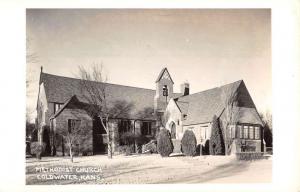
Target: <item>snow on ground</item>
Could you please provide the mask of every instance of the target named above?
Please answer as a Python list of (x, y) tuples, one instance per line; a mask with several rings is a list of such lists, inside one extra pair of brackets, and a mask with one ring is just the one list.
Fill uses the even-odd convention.
[[(109, 159), (104, 155), (100, 155), (84, 157), (75, 157), (73, 164), (67, 157), (45, 157), (40, 162), (33, 158), (26, 159), (26, 183), (29, 184), (102, 184), (121, 184), (176, 183), (251, 183), (271, 182), (272, 176), (272, 158), (253, 161), (237, 161), (234, 157), (226, 156), (204, 156), (188, 157), (177, 155), (170, 157), (163, 158), (156, 154), (150, 155), (136, 155), (126, 156), (122, 155), (114, 156), (113, 159)], [(42, 167), (51, 168), (58, 168), (73, 167), (73, 172), (40, 172), (36, 169)], [(41, 175), (52, 175), (55, 173), (56, 176), (68, 174), (75, 175), (75, 178), (68, 179), (62, 178), (58, 180), (53, 180), (53, 178), (41, 178)], [(76, 168), (96, 168), (95, 170), (101, 170), (101, 172), (78, 172)], [(88, 177), (91, 175), (97, 175), (100, 177)]]

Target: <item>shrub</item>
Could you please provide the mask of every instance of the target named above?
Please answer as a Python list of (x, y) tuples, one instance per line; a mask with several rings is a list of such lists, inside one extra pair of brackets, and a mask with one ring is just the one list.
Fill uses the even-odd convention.
[(31, 150), (31, 154), (33, 155), (35, 154), (38, 159), (41, 159), (42, 154), (45, 152), (46, 147), (46, 143), (43, 143), (42, 145), (38, 142), (32, 142), (30, 146)]
[(129, 155), (134, 152), (134, 145), (122, 145), (124, 146), (119, 146), (119, 151), (121, 154), (125, 154), (126, 156)]
[(45, 152), (46, 144), (47, 143), (43, 143), (41, 146), (39, 142), (33, 142), (30, 144), (31, 154), (36, 155), (38, 153), (43, 153)]
[(152, 140), (146, 144), (142, 145), (142, 153), (157, 153), (157, 142), (156, 140)]
[(120, 140), (123, 145), (129, 145), (134, 144), (135, 140), (135, 134), (131, 132), (124, 132), (126, 133), (122, 133), (120, 137)]
[(157, 140), (157, 149), (159, 154), (163, 157), (167, 157), (172, 153), (174, 148), (172, 142), (170, 132), (166, 129), (164, 128), (159, 131), (159, 132)]
[(211, 155), (224, 155), (225, 153), (225, 147), (223, 138), (221, 130), (219, 125), (219, 121), (215, 114), (212, 121), (211, 136), (209, 144), (209, 150)]
[(181, 144), (182, 152), (183, 152), (185, 156), (195, 156), (196, 152), (197, 142), (195, 135), (192, 130), (186, 130), (184, 133), (183, 138), (182, 136)]
[[(122, 133), (120, 137), (120, 141), (122, 146), (128, 146), (123, 148), (125, 149), (120, 148), (120, 152), (123, 153), (123, 152), (127, 154), (136, 152), (134, 151), (135, 147), (136, 147), (136, 151), (138, 153), (142, 153), (142, 145), (148, 142), (149, 142), (150, 139), (145, 136), (140, 134), (136, 134), (131, 132), (124, 132), (126, 133)], [(130, 148), (130, 149), (126, 149), (126, 148)], [(127, 150), (127, 152), (125, 151)]]

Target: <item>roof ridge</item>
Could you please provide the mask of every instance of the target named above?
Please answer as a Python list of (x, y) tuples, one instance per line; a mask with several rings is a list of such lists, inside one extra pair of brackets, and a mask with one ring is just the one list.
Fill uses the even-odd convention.
[(240, 82), (240, 83), (244, 80), (240, 79), (242, 80), (235, 81), (231, 83), (229, 83), (216, 87), (215, 87), (201, 91), (191, 94), (187, 95), (184, 95), (177, 98), (189, 97), (187, 96), (189, 96), (198, 94), (213, 90), (214, 89), (219, 89), (226, 86)]
[[(118, 86), (126, 87), (131, 88), (143, 89), (151, 91), (156, 91), (153, 89), (138, 87), (131, 86), (118, 84), (103, 82), (91, 81), (89, 82), (101, 83), (109, 85)], [(77, 80), (81, 80), (81, 79), (73, 77), (68, 77), (59, 75), (49, 74), (51, 73), (46, 73), (42, 72), (42, 74), (53, 76), (59, 77), (61, 78), (72, 79)], [(84, 80), (87, 81), (89, 80)]]

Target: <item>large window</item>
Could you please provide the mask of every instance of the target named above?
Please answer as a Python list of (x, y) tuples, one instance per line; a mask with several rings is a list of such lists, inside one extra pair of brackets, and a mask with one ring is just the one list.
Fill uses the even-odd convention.
[[(239, 125), (238, 124), (237, 129), (239, 133), (239, 138), (246, 139), (260, 139), (260, 127), (252, 125)], [(232, 132), (233, 134), (233, 131)]]
[(255, 127), (255, 139), (260, 139), (260, 127)]
[(151, 122), (142, 122), (141, 133), (143, 135), (151, 135)]
[(81, 121), (76, 119), (68, 119), (68, 132), (71, 133), (75, 130), (77, 130), (80, 126)]

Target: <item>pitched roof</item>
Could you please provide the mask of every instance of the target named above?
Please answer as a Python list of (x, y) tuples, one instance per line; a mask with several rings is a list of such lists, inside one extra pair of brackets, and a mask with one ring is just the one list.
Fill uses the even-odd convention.
[(51, 119), (56, 117), (67, 107), (69, 103), (78, 101), (77, 97), (75, 96), (77, 95), (74, 95), (68, 99), (59, 109), (59, 110), (54, 113), (50, 118)]
[(203, 123), (210, 122), (214, 115), (220, 116), (222, 112), (225, 107), (225, 102), (224, 91), (226, 94), (226, 90), (233, 92), (237, 90), (238, 88), (244, 81), (240, 80), (235, 82), (222, 86), (200, 92), (185, 96), (180, 97), (174, 100), (182, 112), (188, 116), (183, 121), (183, 125), (187, 125)]
[(255, 108), (238, 107), (234, 107), (233, 110), (233, 114), (237, 117), (232, 117), (238, 119), (238, 122), (241, 123), (245, 123), (258, 124), (263, 125), (261, 118), (260, 118), (258, 113)]
[[(82, 102), (88, 103), (84, 96), (84, 94), (80, 88), (81, 86), (81, 80), (73, 78), (59, 76), (45, 73), (41, 73), (41, 80), (40, 82), (44, 84), (47, 100), (49, 102), (65, 103), (67, 101), (75, 94), (79, 101)], [(134, 87), (105, 83), (106, 96), (108, 104), (112, 104), (115, 101), (125, 101), (133, 104), (133, 108), (130, 115), (132, 117), (136, 114), (145, 109), (151, 107), (153, 108), (153, 104), (154, 100), (155, 90)], [(104, 83), (94, 82), (96, 86), (103, 86)]]
[(163, 68), (159, 74), (159, 75), (155, 82), (161, 81), (160, 80), (162, 77), (165, 71), (167, 72), (169, 77), (170, 77), (170, 79), (174, 85), (174, 81), (173, 81), (169, 72), (167, 68), (165, 68), (167, 67)]

